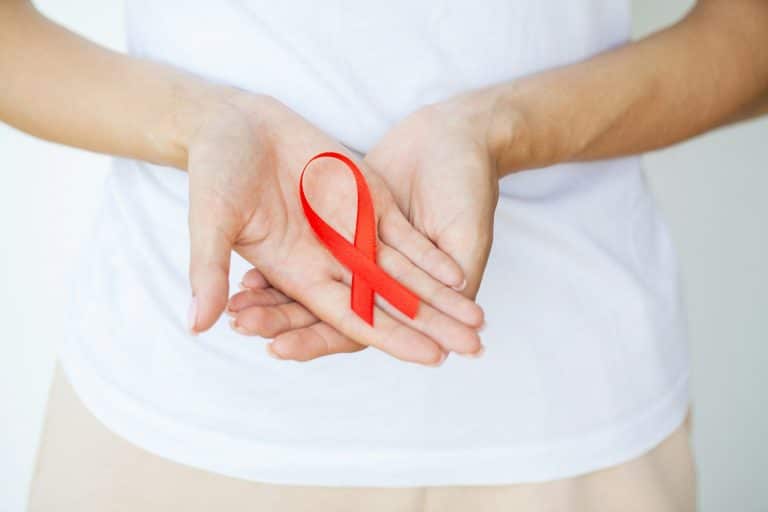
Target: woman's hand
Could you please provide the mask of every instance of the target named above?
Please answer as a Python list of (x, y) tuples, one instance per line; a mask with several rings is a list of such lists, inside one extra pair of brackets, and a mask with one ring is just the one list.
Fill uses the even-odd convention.
[[(490, 96), (472, 94), (417, 111), (393, 128), (364, 159), (382, 178), (394, 195), (400, 209), (414, 226), (440, 249), (454, 258), (462, 267), (467, 280), (460, 286), (467, 297), (474, 297), (478, 290), (492, 241), (493, 218), (498, 194), (498, 181), (491, 134), (493, 105)], [(237, 312), (238, 323), (248, 322), (254, 332), (274, 339), (269, 349), (278, 357), (286, 359), (307, 360), (337, 352), (348, 352), (360, 347), (344, 335), (319, 321), (299, 328), (275, 329), (290, 307), (292, 314), (306, 314), (302, 307), (280, 293), (255, 269), (244, 275), (243, 286), (247, 289), (235, 295), (230, 302), (230, 311)], [(381, 225), (381, 235), (394, 242), (404, 243), (399, 234), (389, 231), (389, 226)], [(431, 254), (436, 256), (441, 253), (435, 250)]]
[[(230, 251), (234, 249), (257, 268), (272, 285), (294, 301), (281, 309), (283, 323), (270, 324), (267, 334), (309, 327), (321, 319), (347, 339), (363, 345), (373, 345), (401, 359), (428, 364), (441, 363), (446, 349), (466, 353), (475, 352), (481, 345), (475, 329), (482, 323), (482, 311), (474, 302), (443, 284), (457, 285), (464, 279), (460, 267), (409, 224), (396, 205), (384, 182), (362, 164), (374, 203), (380, 235), (377, 264), (423, 299), (415, 319), (409, 319), (378, 299), (372, 328), (349, 309), (350, 275), (318, 241), (304, 217), (298, 199), (298, 179), (303, 166), (312, 155), (324, 151), (345, 151), (342, 147), (291, 110), (272, 99), (243, 94), (230, 97), (211, 111), (191, 141), (189, 152), (191, 259), (190, 275), (194, 296), (190, 313), (190, 328), (197, 333), (212, 326), (227, 304)], [(347, 171), (333, 162), (320, 160), (305, 179), (305, 189), (315, 210), (348, 239), (352, 239), (356, 201), (354, 181)], [(251, 333), (252, 314), (237, 314), (233, 325), (242, 333)]]
[(490, 137), (493, 106), (490, 98), (480, 94), (469, 94), (419, 110), (394, 127), (373, 149), (366, 157), (366, 162), (379, 172), (394, 196), (400, 208), (416, 228), (459, 263), (465, 273), (466, 281), (463, 288), (466, 295), (474, 298), (478, 290), (492, 242), (493, 218), (498, 198), (498, 175)]

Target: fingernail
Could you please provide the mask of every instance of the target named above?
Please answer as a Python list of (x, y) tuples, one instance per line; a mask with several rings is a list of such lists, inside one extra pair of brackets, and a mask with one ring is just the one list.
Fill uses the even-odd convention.
[(246, 290), (249, 288), (244, 284), (245, 283), (241, 281), (239, 284), (239, 289), (242, 290)]
[(188, 309), (187, 318), (187, 325), (189, 333), (193, 335), (199, 334), (195, 330), (197, 315), (197, 298), (193, 295)]
[(485, 352), (485, 347), (481, 345), (480, 349), (479, 349), (475, 352), (471, 353), (467, 353), (461, 354), (462, 356), (470, 358), (479, 358), (483, 356)]
[(237, 318), (231, 318), (229, 322), (230, 327), (237, 332), (241, 334), (248, 334), (237, 322)]
[(466, 288), (467, 284), (467, 280), (465, 278), (460, 285), (452, 287), (454, 290), (458, 291), (462, 291)]
[(278, 360), (283, 359), (272, 349), (272, 345), (273, 344), (269, 343), (265, 345), (265, 348), (268, 356)]
[(430, 364), (426, 365), (432, 367), (437, 367), (441, 366), (446, 359), (448, 354), (446, 353), (448, 352), (442, 352), (441, 357), (437, 362)]

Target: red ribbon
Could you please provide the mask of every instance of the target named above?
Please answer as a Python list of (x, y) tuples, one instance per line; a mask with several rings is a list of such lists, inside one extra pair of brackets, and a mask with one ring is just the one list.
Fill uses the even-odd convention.
[[(373, 325), (374, 291), (409, 318), (414, 318), (418, 312), (419, 300), (416, 295), (380, 268), (376, 263), (376, 220), (373, 204), (367, 184), (362, 173), (353, 161), (345, 155), (335, 152), (323, 152), (312, 157), (306, 164), (301, 173), (299, 185), (299, 194), (304, 213), (310, 225), (317, 236), (339, 262), (352, 272), (351, 299), (351, 308), (368, 324)], [(311, 163), (321, 158), (333, 158), (345, 164), (353, 173), (357, 189), (357, 210), (354, 245), (348, 241), (321, 218), (312, 208), (305, 195), (303, 184), (304, 175)]]

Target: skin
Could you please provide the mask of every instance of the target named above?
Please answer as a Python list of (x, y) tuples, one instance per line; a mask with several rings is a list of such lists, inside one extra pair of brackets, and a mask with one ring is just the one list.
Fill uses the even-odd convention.
[[(189, 157), (191, 249), (194, 256), (190, 272), (197, 295), (219, 299), (220, 303), (206, 310), (191, 311), (194, 326), (211, 323), (226, 304), (230, 254), (232, 248), (249, 262), (258, 262), (259, 270), (278, 289), (307, 307), (296, 308), (292, 316), (297, 322), (314, 315), (356, 341), (376, 347), (400, 359), (427, 364), (439, 364), (445, 352), (474, 353), (481, 347), (475, 327), (482, 323), (482, 310), (472, 301), (431, 276), (425, 269), (449, 282), (459, 284), (463, 274), (458, 266), (407, 221), (384, 182), (365, 163), (361, 163), (374, 203), (379, 228), (378, 265), (423, 298), (415, 319), (409, 319), (381, 300), (374, 309), (374, 327), (367, 324), (348, 308), (351, 274), (320, 244), (306, 221), (297, 198), (300, 171), (312, 155), (324, 151), (344, 151), (344, 147), (275, 100), (264, 99), (254, 102), (250, 95), (237, 95), (203, 124), (190, 145)], [(348, 213), (355, 210), (356, 192), (350, 177), (331, 161), (318, 161), (303, 182), (312, 206), (348, 240), (354, 235), (353, 217)]]
[[(487, 261), (499, 178), (510, 173), (564, 162), (598, 159), (643, 152), (673, 144), (717, 127), (767, 111), (768, 103), (768, 3), (764, 0), (701, 0), (686, 18), (666, 30), (583, 62), (468, 93), (422, 108), (395, 126), (365, 158), (364, 168), (374, 193), (382, 242), (392, 248), (393, 259), (379, 262), (417, 290), (431, 307), (429, 318), (410, 323), (380, 303), (374, 330), (350, 317), (346, 305), (348, 275), (317, 251), (318, 268), (295, 254), (311, 245), (290, 195), (297, 171), (308, 157), (286, 134), (298, 133), (319, 150), (333, 149), (337, 144), (277, 101), (210, 84), (163, 65), (135, 59), (100, 48), (51, 23), (23, 0), (4, 0), (0, 10), (0, 119), (39, 137), (95, 151), (131, 157), (190, 171), (191, 282), (194, 295), (191, 327), (195, 332), (210, 328), (226, 305), (229, 250), (236, 250), (259, 266), (243, 278), (247, 290), (232, 297), (228, 307), (237, 331), (274, 338), (270, 352), (285, 359), (306, 360), (374, 345), (406, 360), (435, 365), (450, 351), (477, 355), (483, 350), (472, 329), (482, 323), (482, 312), (452, 295), (448, 286), (464, 289), (465, 297), (475, 297)], [(330, 175), (321, 182), (341, 191), (347, 182)], [(307, 290), (296, 283), (311, 282), (320, 275), (322, 283)], [(339, 297), (337, 308), (327, 308), (327, 293)], [(414, 229), (406, 227), (392, 212), (399, 209)], [(452, 332), (435, 327), (446, 321)]]
[[(707, 131), (768, 112), (768, 2), (761, 0), (704, 0), (676, 25), (643, 39), (579, 63), (475, 91), (421, 109), (393, 127), (365, 158), (379, 171), (413, 224), (462, 265), (468, 280), (467, 296), (474, 296), (482, 276), (491, 242), (491, 229), (497, 194), (497, 179), (511, 173), (567, 162), (600, 159), (635, 154), (671, 145)], [(304, 361), (334, 353), (363, 348), (321, 322), (305, 317), (299, 327), (269, 332), (274, 339), (267, 348), (277, 357)], [(243, 277), (243, 286), (250, 289), (235, 295), (229, 303), (237, 322), (250, 325), (249, 334), (266, 334), (262, 327), (279, 314), (267, 298), (273, 290), (256, 269)], [(430, 185), (440, 182), (440, 191)]]
[[(475, 124), (456, 121), (472, 112), (459, 112), (452, 106), (444, 112), (438, 107), (414, 114), (392, 129), (366, 157), (365, 161), (378, 170), (410, 221), (441, 249), (454, 257), (465, 271), (466, 281), (463, 291), (469, 297), (474, 297), (479, 287), (492, 242), (493, 215), (498, 194), (498, 179), (484, 134), (475, 132)], [(241, 333), (275, 338), (267, 347), (275, 357), (305, 361), (334, 352), (349, 352), (364, 348), (316, 318), (294, 302), (287, 302), (258, 270), (253, 270), (243, 277), (243, 284), (247, 289), (232, 297), (228, 309)]]
[[(374, 201), (379, 229), (378, 264), (423, 299), (415, 319), (408, 319), (379, 300), (374, 311), (374, 328), (348, 309), (350, 274), (319, 244), (305, 220), (298, 201), (298, 178), (303, 165), (313, 154), (323, 151), (346, 151), (339, 143), (273, 98), (210, 84), (172, 68), (114, 53), (92, 44), (43, 18), (28, 2), (8, 0), (0, 3), (0, 74), (5, 78), (0, 86), (0, 119), (22, 130), (47, 139), (88, 149), (174, 166), (189, 173), (190, 192), (189, 215), (191, 251), (190, 280), (193, 294), (189, 326), (194, 334), (210, 328), (227, 306), (230, 251), (234, 250), (258, 267), (265, 277), (318, 318), (361, 345), (372, 345), (404, 361), (434, 366), (440, 364), (448, 351), (466, 354), (476, 353), (482, 345), (476, 329), (484, 322), (482, 308), (452, 288), (460, 286), (464, 278), (461, 268), (407, 221), (384, 182), (367, 164), (360, 162)], [(350, 177), (318, 162), (306, 183), (312, 205), (343, 234), (351, 234), (348, 212), (354, 211), (354, 191)]]

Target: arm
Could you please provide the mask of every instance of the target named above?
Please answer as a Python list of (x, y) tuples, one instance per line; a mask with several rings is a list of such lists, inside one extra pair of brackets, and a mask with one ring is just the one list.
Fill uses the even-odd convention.
[[(402, 277), (402, 283), (422, 298), (416, 318), (397, 316), (389, 305), (374, 305), (375, 328), (348, 311), (350, 273), (321, 246), (308, 229), (297, 198), (300, 171), (311, 155), (323, 151), (346, 151), (342, 145), (273, 98), (210, 83), (170, 67), (112, 52), (89, 42), (43, 18), (27, 0), (0, 0), (0, 119), (35, 136), (81, 148), (154, 162), (187, 170), (189, 177), (190, 276), (192, 298), (189, 310), (189, 328), (194, 334), (207, 330), (216, 322), (228, 301), (230, 253), (234, 250), (261, 270), (268, 282), (308, 308), (295, 326), (316, 322), (314, 314), (355, 342), (354, 350), (371, 344), (401, 359), (430, 365), (443, 359), (446, 350), (475, 352), (481, 344), (476, 329), (482, 322), (482, 309), (447, 285), (458, 285), (464, 279), (460, 267), (407, 222), (384, 183), (361, 161), (373, 197), (379, 234), (378, 265), (388, 273)], [(334, 204), (326, 220), (335, 226), (346, 226), (356, 193), (344, 189), (350, 180), (336, 172), (322, 182), (335, 194), (318, 194)]]
[(729, 124), (752, 119), (763, 115), (768, 114), (768, 93), (765, 94), (757, 99), (757, 100), (750, 103), (725, 122), (722, 124)]
[[(676, 25), (640, 41), (604, 53), (586, 61), (462, 95), (421, 109), (393, 127), (365, 158), (380, 172), (398, 198), (406, 198), (402, 211), (417, 212), (410, 220), (463, 266), (468, 282), (465, 292), (471, 295), (478, 290), (491, 244), (492, 224), (498, 189), (498, 177), (520, 170), (549, 166), (560, 162), (599, 159), (643, 152), (678, 142), (722, 125), (768, 112), (768, 0), (701, 0), (694, 10)], [(347, 344), (340, 333), (326, 333), (336, 346), (295, 342), (296, 333), (287, 328), (277, 336), (272, 349), (282, 357), (303, 360), (334, 353)], [(269, 310), (255, 303), (249, 308), (247, 292), (235, 297), (242, 317), (271, 314)], [(244, 283), (259, 283), (257, 270), (247, 273)]]
[(222, 87), (218, 87), (170, 67), (134, 58), (105, 49), (47, 20), (27, 0), (3, 0), (0, 4), (0, 119), (21, 130), (41, 138), (89, 150), (145, 160), (186, 169), (186, 148), (189, 138), (200, 123), (209, 104), (230, 91)]
[(490, 130), (491, 145), (501, 175), (524, 169), (542, 167), (560, 162), (599, 159), (639, 153), (667, 146), (729, 123), (745, 119), (768, 111), (768, 2), (761, 0), (701, 0), (680, 23), (647, 38), (604, 53), (584, 62), (545, 72), (470, 95), (477, 104), (491, 113)]

